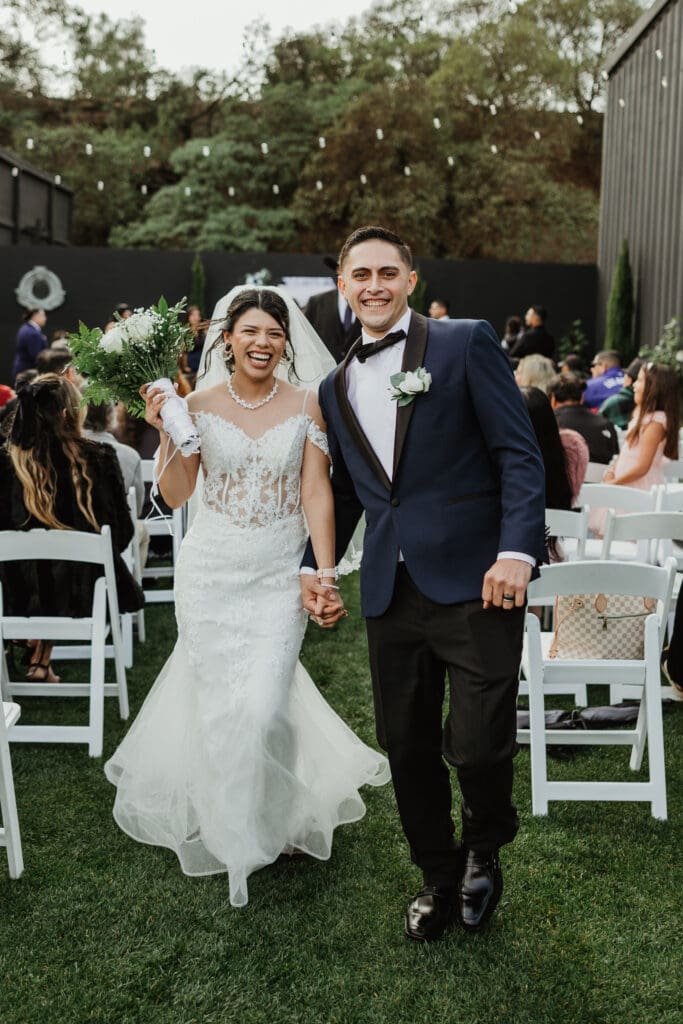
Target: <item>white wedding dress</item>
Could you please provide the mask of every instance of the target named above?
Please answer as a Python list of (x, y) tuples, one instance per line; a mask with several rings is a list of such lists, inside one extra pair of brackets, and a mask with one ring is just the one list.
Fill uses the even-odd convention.
[(303, 410), (253, 438), (225, 418), (210, 412), (196, 413), (204, 477), (201, 504), (180, 551), (175, 584), (178, 642), (126, 737), (104, 769), (117, 788), (114, 815), (119, 826), (136, 840), (173, 849), (188, 876), (228, 872), (231, 904), (242, 907), (248, 900), (247, 878), (253, 871), (274, 861), (283, 852), (301, 851), (323, 860), (330, 856), (334, 827), (360, 819), (366, 810), (357, 788), (364, 784), (381, 785), (390, 779), (386, 759), (360, 741), (323, 699), (298, 659), (307, 619), (301, 603), (298, 569), (307, 534), (300, 501), (300, 475), (306, 439), (326, 451), (326, 437)]

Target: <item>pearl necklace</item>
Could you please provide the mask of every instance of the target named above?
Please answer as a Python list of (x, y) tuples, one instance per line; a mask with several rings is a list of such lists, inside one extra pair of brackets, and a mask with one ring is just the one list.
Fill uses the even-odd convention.
[(275, 379), (272, 389), (265, 398), (255, 403), (250, 403), (238, 396), (233, 387), (232, 382), (232, 377), (227, 377), (227, 389), (232, 399), (240, 406), (248, 410), (255, 410), (270, 402), (277, 394), (279, 387), (279, 381)]

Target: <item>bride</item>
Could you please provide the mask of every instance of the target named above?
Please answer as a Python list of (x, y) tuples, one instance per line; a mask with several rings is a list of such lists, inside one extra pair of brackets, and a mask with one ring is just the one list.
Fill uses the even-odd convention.
[(314, 392), (290, 385), (282, 368), (324, 372), (324, 347), (293, 302), (278, 289), (235, 288), (216, 310), (227, 309), (223, 323), (207, 335), (198, 390), (187, 399), (201, 442), (201, 452), (186, 458), (174, 453), (160, 418), (163, 394), (145, 391), (146, 419), (160, 431), (160, 490), (168, 505), (178, 508), (190, 498), (200, 478), (201, 498), (177, 562), (175, 588), (178, 642), (126, 737), (104, 769), (117, 788), (113, 815), (120, 827), (136, 840), (173, 849), (187, 875), (228, 874), (232, 905), (248, 903), (247, 876), (284, 853), (301, 851), (320, 859), (329, 859), (335, 826), (360, 819), (366, 811), (357, 789), (363, 784), (384, 785), (389, 776), (386, 759), (362, 743), (326, 703), (298, 660), (306, 623), (297, 574), (308, 530), (329, 600), (344, 609), (334, 584), (334, 524), (325, 428)]

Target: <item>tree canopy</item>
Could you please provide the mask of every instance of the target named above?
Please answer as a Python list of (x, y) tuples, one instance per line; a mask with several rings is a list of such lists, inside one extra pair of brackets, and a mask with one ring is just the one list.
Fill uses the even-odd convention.
[[(639, 0), (438, 0), (422, 11), (407, 0), (389, 0), (334, 31), (286, 32), (274, 40), (267, 26), (256, 22), (246, 34), (243, 64), (231, 75), (198, 69), (182, 77), (159, 68), (145, 42), (143, 22), (88, 15), (65, 0), (7, 0), (0, 21), (0, 145), (23, 155), (27, 138), (33, 139), (30, 162), (56, 175), (74, 191), (73, 241), (78, 244), (232, 250), (335, 251), (344, 235), (360, 222), (383, 222), (407, 237), (424, 257), (593, 261), (596, 247), (601, 135), (602, 69), (607, 53), (643, 10)], [(51, 68), (42, 63), (40, 41), (46, 34), (59, 39), (65, 55), (64, 67)]]

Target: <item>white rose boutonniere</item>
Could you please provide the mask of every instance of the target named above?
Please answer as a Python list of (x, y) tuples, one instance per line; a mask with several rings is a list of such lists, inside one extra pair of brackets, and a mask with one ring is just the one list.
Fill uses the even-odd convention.
[(391, 399), (397, 401), (398, 406), (405, 406), (413, 402), (417, 395), (426, 393), (430, 390), (432, 379), (431, 375), (423, 367), (419, 367), (415, 370), (393, 374), (390, 378), (390, 385)]

